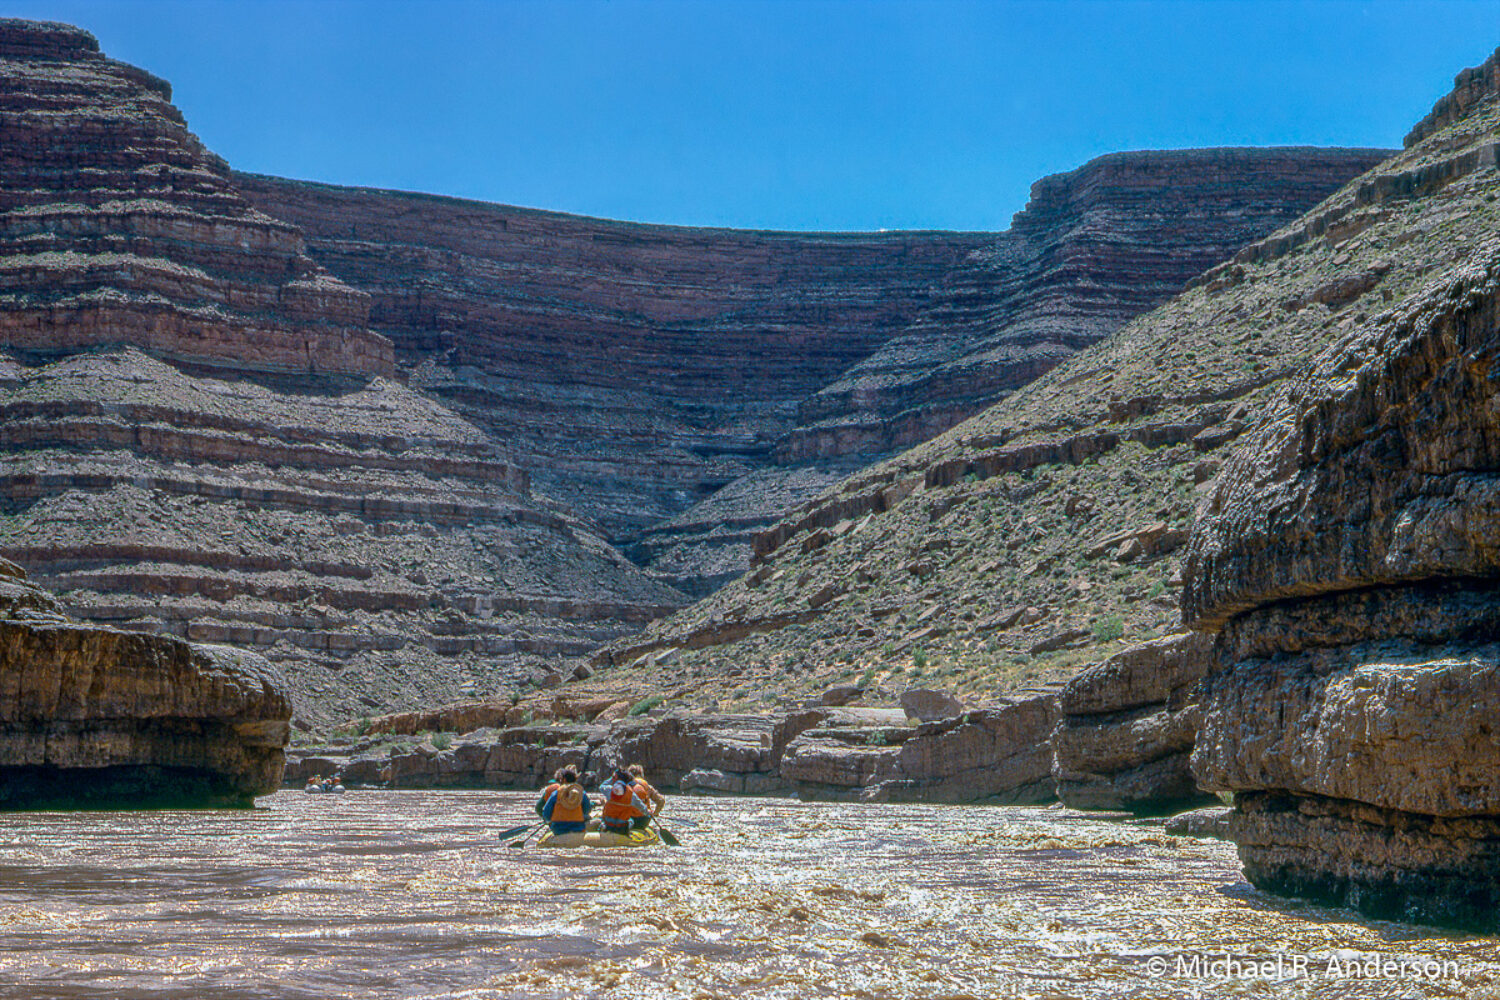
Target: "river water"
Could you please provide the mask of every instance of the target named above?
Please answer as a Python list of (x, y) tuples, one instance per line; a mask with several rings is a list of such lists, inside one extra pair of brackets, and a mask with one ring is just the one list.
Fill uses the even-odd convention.
[(682, 798), (671, 801), (683, 847), (584, 852), (508, 848), (494, 834), (529, 817), (531, 796), (516, 793), (401, 791), (319, 796), (283, 791), (242, 812), (47, 813), (0, 816), (0, 997), (182, 1000), (378, 998), (761, 997), (767, 998), (1500, 997), (1500, 953), (1496, 940), (1381, 922), (1264, 895), (1244, 883), (1230, 845), (1166, 836), (1158, 827), (1106, 821), (1056, 809), (818, 804), (781, 800)]

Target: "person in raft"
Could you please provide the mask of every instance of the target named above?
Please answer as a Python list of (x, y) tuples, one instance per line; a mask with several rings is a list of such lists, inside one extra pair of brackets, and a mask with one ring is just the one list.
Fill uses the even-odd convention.
[(666, 802), (665, 797), (644, 778), (644, 767), (639, 764), (633, 764), (627, 769), (633, 780), (635, 795), (645, 803), (649, 811), (649, 816), (643, 813), (633, 816), (631, 820), (631, 829), (638, 829), (647, 826), (652, 818), (658, 817)]
[(646, 817), (649, 809), (636, 792), (635, 777), (623, 767), (616, 770), (612, 779), (604, 784), (599, 791), (604, 799), (601, 826), (604, 831), (628, 836), (634, 825), (632, 821), (635, 817)]
[(552, 781), (543, 788), (535, 805), (534, 810), (538, 817), (544, 819), (543, 809), (550, 796), (561, 787), (563, 775), (567, 768), (558, 768), (554, 773)]
[(558, 835), (585, 831), (588, 817), (592, 810), (592, 803), (579, 783), (577, 773), (569, 769), (561, 772), (557, 786), (549, 795), (542, 807), (542, 818), (548, 822), (552, 834)]

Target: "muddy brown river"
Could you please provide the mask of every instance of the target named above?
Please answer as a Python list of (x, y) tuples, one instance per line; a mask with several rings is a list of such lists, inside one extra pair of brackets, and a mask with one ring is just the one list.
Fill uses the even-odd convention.
[(409, 791), (317, 796), (282, 791), (249, 812), (42, 813), (0, 816), (0, 997), (182, 1000), (380, 998), (753, 997), (757, 998), (1500, 997), (1498, 940), (1375, 921), (1262, 894), (1244, 883), (1231, 846), (1168, 836), (1159, 827), (1105, 821), (1055, 809), (807, 804), (786, 800), (673, 798), (669, 811), (683, 847), (584, 852), (507, 848), (494, 833), (527, 818), (531, 796), (513, 793)]

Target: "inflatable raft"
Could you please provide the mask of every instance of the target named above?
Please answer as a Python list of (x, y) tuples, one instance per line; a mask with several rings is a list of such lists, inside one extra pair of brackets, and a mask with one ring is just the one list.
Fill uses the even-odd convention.
[(628, 835), (597, 831), (580, 832), (555, 836), (549, 832), (541, 837), (537, 842), (537, 847), (550, 848), (575, 848), (580, 847), (603, 848), (630, 848), (656, 846), (663, 842), (652, 827), (633, 831)]

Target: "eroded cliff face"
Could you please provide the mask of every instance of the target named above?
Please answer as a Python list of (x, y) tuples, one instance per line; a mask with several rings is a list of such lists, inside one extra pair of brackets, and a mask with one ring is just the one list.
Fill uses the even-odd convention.
[(1385, 154), (1370, 150), (1248, 149), (1115, 154), (1036, 184), (1031, 203), (1007, 233), (786, 234), (638, 225), (433, 197), (236, 175), (237, 184), (261, 209), (302, 226), (318, 262), (373, 297), (372, 324), (392, 339), (419, 384), (506, 443), (540, 489), (594, 524), (657, 579), (696, 597), (705, 595), (746, 570), (756, 534), (862, 465), (938, 433), (997, 400), (1181, 289), (1183, 282), (1295, 216)]
[(125, 632), (68, 620), (49, 594), (30, 583), (16, 565), (0, 560), (0, 809), (75, 807), (249, 806), (256, 796), (275, 792), (281, 781), (292, 706), (273, 668), (256, 654), (222, 647), (192, 646), (174, 638)]
[[(1434, 193), (1485, 168), (1462, 151), (1436, 162), (1384, 161), (1302, 217), (1193, 280), (1185, 292), (1041, 376), (986, 411), (895, 458), (870, 465), (755, 537), (753, 570), (708, 598), (596, 653), (596, 663), (620, 667), (588, 682), (598, 690), (687, 691), (683, 698), (723, 706), (812, 695), (835, 681), (863, 683), (892, 697), (908, 686), (949, 687), (979, 705), (1003, 692), (1067, 682), (1078, 670), (1102, 663), (1129, 644), (1179, 632), (1179, 569), (1197, 498), (1219, 474), (1228, 445), (1254, 423), (1282, 380), (1299, 372), (1323, 347), (1376, 312), (1421, 275), (1377, 254), (1355, 269), (1345, 243), (1383, 220), (1396, 241), (1413, 195)], [(1131, 800), (1182, 799), (1182, 772), (1162, 766), (1163, 784), (1116, 790)], [(1179, 731), (1173, 754), (1186, 750)]]
[[(1044, 184), (1019, 229), (1029, 250), (1002, 266), (1018, 238), (978, 234), (774, 234), (631, 225), (437, 198), (230, 175), (185, 127), (162, 81), (101, 56), (91, 36), (63, 25), (0, 22), (1, 244), (11, 279), (0, 297), (0, 547), (90, 619), (260, 650), (287, 670), (302, 725), (558, 684), (576, 657), (716, 587), (802, 529), (763, 527), (903, 436), (852, 437), (806, 450), (792, 442), (800, 420), (821, 423), (832, 412), (798, 407), (886, 344), (933, 342), (934, 357), (1010, 356), (1007, 338), (942, 341), (938, 331), (1025, 328), (1017, 343), (1075, 346), (1176, 281), (1218, 240), (1225, 248), (1374, 154), (1290, 151), (1125, 155)], [(787, 606), (729, 614), (691, 641), (713, 643), (822, 616), (848, 589), (840, 577)], [(1268, 189), (1244, 215), (1226, 197), (1223, 236), (1171, 183), (1212, 190), (1234, 179), (1243, 192)], [(1004, 365), (954, 389), (921, 434), (983, 402), (971, 392), (1040, 369)], [(903, 623), (900, 655), (945, 632), (923, 606), (882, 606), (870, 616)], [(1147, 521), (1128, 529), (1143, 563), (1180, 543), (1181, 526)], [(1043, 609), (992, 607), (984, 628), (1046, 628)], [(898, 391), (873, 397), (878, 420), (902, 424), (913, 401)], [(810, 557), (833, 535), (859, 533), (841, 515), (797, 544)], [(1098, 275), (1141, 296), (1119, 309), (1094, 287)], [(920, 581), (937, 562), (905, 553), (864, 580), (911, 562)], [(1025, 639), (1055, 652), (1076, 642), (1068, 632)], [(913, 490), (883, 482), (874, 491), (888, 507)], [(766, 600), (813, 578), (799, 571)]]
[(0, 342), (9, 348), (53, 354), (126, 341), (168, 358), (208, 366), (276, 372), (390, 375), (394, 370), (391, 344), (367, 327), (368, 299), (312, 263), (296, 228), (253, 209), (231, 185), (225, 163), (205, 150), (171, 102), (170, 85), (139, 69), (103, 57), (93, 36), (66, 25), (3, 19), (0, 23)]
[(948, 271), (992, 239), (984, 234), (938, 233), (798, 234), (640, 225), (431, 196), (236, 175), (241, 189), (262, 209), (302, 226), (319, 261), (373, 298), (372, 323), (392, 339), (420, 385), (508, 444), (541, 488), (621, 541), (686, 508), (743, 474), (768, 465), (773, 447), (792, 425), (798, 403), (906, 325)]
[(62, 26), (0, 21), (0, 157), (0, 252), (10, 280), (0, 307), (0, 548), (89, 619), (259, 650), (286, 667), (302, 725), (501, 691), (543, 678), (558, 656), (576, 655), (681, 603), (681, 595), (647, 578), (587, 526), (533, 498), (526, 477), (493, 438), (445, 405), (393, 379), (392, 343), (366, 327), (369, 298), (323, 271), (305, 255), (299, 230), (251, 209), (185, 126), (159, 80), (101, 57), (90, 35)]
[(927, 440), (1000, 399), (1178, 293), (1189, 279), (1297, 217), (1355, 175), (1377, 164), (1389, 151), (1303, 148), (1231, 148), (1118, 153), (1100, 157), (1069, 173), (1046, 177), (1033, 185), (1030, 202), (991, 246), (970, 255), (946, 277), (935, 298), (908, 328), (800, 405), (798, 426), (782, 446), (782, 454), (801, 458), (851, 453), (888, 454)]
[(1346, 245), (1348, 278), (1390, 289), (1390, 306), (1359, 321), (1282, 388), (1263, 423), (1243, 442), (1201, 510), (1188, 561), (1184, 611), (1196, 628), (1217, 630), (1216, 667), (1205, 683), (1194, 767), (1203, 786), (1236, 794), (1230, 826), (1251, 882), (1273, 891), (1312, 896), (1377, 915), (1496, 929), (1500, 895), (1494, 845), (1500, 829), (1500, 658), (1494, 596), (1500, 570), (1495, 483), (1500, 464), (1495, 375), (1500, 356), (1500, 173), (1500, 97), (1495, 86), (1500, 52), (1481, 68), (1464, 72), (1397, 161), (1419, 180), (1378, 211)]

